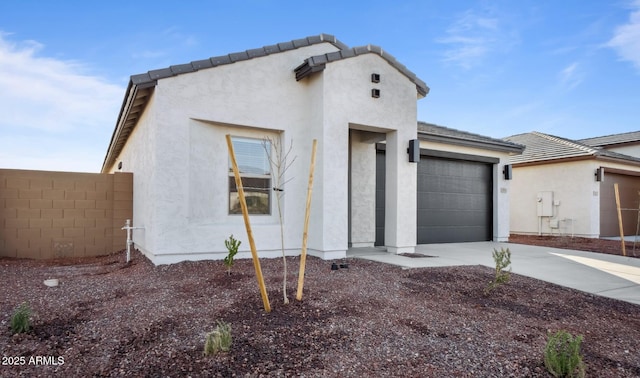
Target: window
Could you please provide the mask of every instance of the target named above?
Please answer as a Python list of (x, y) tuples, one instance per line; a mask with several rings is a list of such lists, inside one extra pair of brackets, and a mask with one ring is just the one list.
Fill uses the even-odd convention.
[[(260, 214), (267, 215), (271, 213), (271, 178), (269, 161), (265, 149), (264, 143), (267, 143), (266, 148), (271, 149), (270, 143), (262, 140), (236, 137), (232, 137), (232, 141), (234, 149), (236, 160), (242, 181), (246, 201), (249, 214)], [(241, 214), (242, 212), (238, 192), (235, 181), (231, 160), (229, 158), (229, 214)]]

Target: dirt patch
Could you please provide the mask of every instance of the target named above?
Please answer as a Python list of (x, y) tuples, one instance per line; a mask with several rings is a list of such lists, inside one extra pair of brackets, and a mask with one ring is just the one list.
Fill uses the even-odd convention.
[[(124, 254), (82, 260), (50, 262), (0, 259), (0, 347), (3, 358), (0, 377), (29, 376), (296, 376), (318, 377), (443, 376), (469, 377), (486, 376), (549, 377), (543, 365), (542, 352), (548, 333), (563, 329), (584, 336), (583, 348), (588, 376), (640, 377), (640, 306), (579, 292), (514, 274), (510, 282), (486, 297), (483, 291), (492, 276), (492, 270), (482, 266), (413, 269), (409, 270), (370, 261), (347, 258), (349, 269), (331, 270), (331, 262), (308, 257), (303, 302), (295, 301), (296, 273), (289, 275), (290, 305), (282, 304), (281, 259), (261, 259), (272, 308), (269, 314), (264, 312), (251, 260), (238, 260), (229, 277), (221, 261), (186, 262), (157, 268), (136, 252), (130, 265), (123, 262)], [(204, 336), (214, 328), (218, 319), (232, 324), (233, 345), (229, 353), (208, 357), (203, 357)], [(13, 309), (25, 300), (34, 309), (33, 328), (28, 334), (11, 335), (9, 322)], [(59, 278), (60, 285), (51, 289), (42, 283), (46, 278)], [(297, 274), (298, 258), (289, 258), (289, 264)], [(41, 357), (39, 365), (33, 357)]]
[[(544, 235), (540, 236), (534, 235), (521, 235), (511, 234), (509, 240), (510, 243), (533, 245), (550, 247), (564, 249), (570, 249), (595, 252), (622, 256), (623, 254), (621, 241), (593, 238), (589, 238), (565, 236), (550, 236)], [(625, 252), (627, 257), (631, 257), (640, 258), (640, 242), (629, 241), (625, 241)]]

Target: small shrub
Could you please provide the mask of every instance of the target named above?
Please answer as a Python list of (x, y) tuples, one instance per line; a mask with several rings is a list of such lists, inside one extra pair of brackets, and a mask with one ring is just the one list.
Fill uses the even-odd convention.
[(23, 303), (16, 308), (11, 318), (11, 329), (13, 333), (21, 333), (28, 332), (30, 328), (30, 324), (31, 310), (27, 303)]
[(511, 268), (510, 266), (511, 262), (510, 257), (511, 257), (511, 253), (509, 249), (500, 248), (500, 250), (494, 249), (492, 254), (495, 264), (495, 274), (494, 279), (490, 282), (488, 286), (485, 290), (486, 295), (499, 286), (509, 281), (510, 277)]
[(237, 240), (231, 235), (229, 239), (225, 240), (225, 245), (228, 250), (228, 255), (224, 259), (224, 263), (228, 270), (227, 272), (230, 276), (231, 272), (231, 268), (234, 262), (234, 258), (238, 251), (241, 241)]
[(582, 360), (581, 351), (582, 336), (575, 337), (566, 331), (562, 330), (554, 334), (549, 336), (547, 343), (544, 350), (544, 364), (548, 371), (555, 377), (585, 377), (585, 366)]
[(232, 342), (231, 329), (231, 325), (222, 321), (218, 321), (218, 323), (215, 330), (207, 334), (206, 336), (204, 348), (204, 355), (207, 356), (221, 352), (229, 352)]

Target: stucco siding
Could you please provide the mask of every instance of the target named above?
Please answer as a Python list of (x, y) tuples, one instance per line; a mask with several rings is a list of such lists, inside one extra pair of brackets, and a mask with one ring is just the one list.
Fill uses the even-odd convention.
[(137, 248), (150, 258), (153, 252), (156, 247), (156, 239), (154, 235), (156, 228), (154, 224), (156, 206), (154, 206), (154, 200), (158, 194), (157, 190), (158, 184), (154, 182), (157, 170), (156, 157), (156, 134), (157, 126), (155, 120), (155, 95), (152, 95), (148, 104), (122, 151), (109, 171), (111, 173), (118, 171), (118, 164), (122, 163), (122, 172), (134, 172), (133, 183), (133, 226), (142, 228), (132, 231), (132, 238)]
[[(156, 263), (168, 263), (187, 259), (222, 258), (226, 253), (223, 241), (232, 233), (243, 242), (239, 257), (248, 256), (248, 243), (242, 217), (228, 215), (228, 153), (224, 135), (228, 133), (262, 139), (266, 135), (282, 137), (287, 147), (293, 139), (296, 161), (288, 174), (294, 179), (288, 184), (285, 197), (286, 245), (290, 253), (298, 253), (301, 239), (309, 157), (303, 156), (310, 153), (313, 135), (296, 134), (293, 130), (298, 128), (304, 130), (309, 108), (306, 87), (295, 81), (293, 69), (309, 56), (337, 50), (331, 44), (320, 44), (265, 57), (160, 80), (149, 103), (117, 161), (123, 161), (123, 170), (134, 172), (134, 217), (136, 226), (142, 226), (145, 230), (134, 231), (134, 243)], [(269, 216), (251, 216), (257, 247), (264, 256), (277, 256), (280, 248), (277, 216), (273, 213)], [(117, 164), (109, 170), (117, 170)]]
[[(599, 205), (600, 199), (599, 184), (593, 176), (597, 165), (593, 160), (582, 161), (568, 162), (560, 164), (550, 164), (518, 167), (514, 168), (514, 177), (511, 183), (511, 232), (527, 234), (563, 234), (587, 237), (599, 237)], [(539, 192), (553, 192), (553, 216), (538, 218), (537, 197)], [(558, 228), (551, 228), (551, 219), (559, 220)]]
[(375, 145), (366, 139), (367, 132), (352, 129), (350, 141), (351, 145), (350, 158), (350, 178), (351, 186), (350, 190), (351, 244), (354, 247), (370, 247), (374, 245), (375, 239), (375, 203), (376, 199), (375, 195), (376, 185), (376, 154)]
[[(144, 231), (134, 232), (134, 241), (157, 265), (185, 260), (222, 259), (227, 252), (223, 242), (231, 233), (242, 242), (238, 257), (249, 257), (249, 246), (242, 216), (228, 214), (229, 192), (228, 153), (225, 135), (262, 139), (266, 136), (280, 139), (286, 148), (292, 146), (290, 158), (295, 160), (286, 173), (284, 192), (285, 249), (288, 255), (298, 254), (301, 246), (312, 141), (318, 139), (308, 246), (309, 253), (325, 258), (345, 257), (349, 239), (349, 212), (352, 216), (352, 237), (358, 243), (373, 244), (375, 233), (375, 143), (352, 141), (352, 168), (357, 170), (354, 189), (360, 197), (349, 206), (349, 128), (383, 133), (389, 146), (386, 165), (394, 172), (387, 177), (389, 247), (392, 252), (414, 250), (416, 237), (415, 211), (416, 169), (407, 159), (406, 148), (410, 139), (415, 139), (417, 123), (416, 84), (378, 55), (366, 54), (328, 63), (324, 69), (300, 81), (295, 80), (294, 71), (307, 57), (337, 51), (329, 42), (158, 80), (150, 101), (117, 161), (123, 161), (123, 170), (134, 172), (134, 220)], [(255, 243), (261, 257), (276, 257), (280, 255), (279, 221), (273, 191), (271, 214), (250, 216)], [(381, 88), (381, 98), (371, 98), (371, 88)], [(381, 83), (371, 83), (371, 72), (382, 76)]]
[[(326, 161), (326, 170), (334, 173), (329, 177), (325, 176), (324, 185), (331, 204), (335, 206), (332, 210), (336, 216), (328, 226), (329, 233), (325, 237), (329, 249), (346, 247), (348, 238), (348, 195), (345, 184), (348, 179), (348, 133), (349, 125), (365, 130), (385, 133), (387, 146), (387, 175), (385, 224), (385, 242), (390, 252), (410, 252), (415, 249), (416, 237), (416, 166), (408, 161), (406, 151), (409, 139), (415, 139), (417, 134), (417, 109), (415, 85), (378, 55), (368, 54), (332, 63), (323, 73), (325, 118), (324, 122), (325, 153), (339, 158)], [(371, 73), (380, 73), (380, 83), (371, 83)], [(379, 98), (373, 98), (370, 90), (374, 88), (380, 89), (381, 93)], [(376, 211), (374, 207), (366, 211)], [(370, 150), (375, 151), (373, 144)], [(360, 221), (354, 218), (352, 222)]]
[(628, 146), (623, 146), (605, 147), (607, 150), (619, 153), (625, 154), (631, 156), (640, 158), (640, 145), (626, 145)]
[[(241, 216), (228, 215), (228, 155), (224, 134), (256, 138), (279, 137), (287, 147), (293, 142), (291, 157), (297, 158), (287, 173), (284, 201), (285, 247), (290, 254), (297, 254), (300, 248), (312, 139), (319, 140), (310, 226), (309, 251), (324, 257), (342, 257), (348, 247), (348, 176), (349, 124), (356, 122), (403, 135), (398, 148), (401, 165), (407, 167), (404, 144), (416, 133), (416, 89), (414, 84), (377, 55), (368, 54), (332, 63), (321, 73), (299, 82), (295, 81), (293, 71), (306, 57), (337, 50), (333, 45), (323, 44), (160, 80), (154, 90), (153, 97), (118, 160), (123, 162), (125, 171), (136, 171), (136, 225), (146, 229), (136, 235), (136, 244), (158, 264), (186, 259), (221, 258), (227, 253), (222, 241), (232, 233), (243, 242), (240, 255), (247, 254), (249, 245)], [(274, 206), (271, 215), (250, 217), (257, 247), (262, 256), (278, 256), (280, 247), (278, 218)], [(372, 99), (370, 93), (372, 72), (381, 73), (387, 84), (384, 88), (386, 99)], [(358, 218), (374, 211), (375, 201), (366, 201), (353, 212)], [(375, 177), (375, 160), (360, 160), (360, 168), (370, 170), (368, 177)], [(399, 187), (407, 191), (415, 187), (415, 183), (407, 185), (404, 173), (399, 173)], [(361, 236), (369, 233), (372, 242), (375, 228), (362, 224)], [(373, 199), (375, 185), (371, 181), (369, 190)], [(369, 144), (370, 155), (375, 153), (374, 144)], [(407, 179), (415, 182), (415, 172)]]

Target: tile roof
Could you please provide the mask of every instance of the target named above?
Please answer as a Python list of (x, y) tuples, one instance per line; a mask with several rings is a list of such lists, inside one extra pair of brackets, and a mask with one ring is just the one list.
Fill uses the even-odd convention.
[[(415, 83), (418, 93), (423, 96), (427, 94), (429, 90), (425, 83), (389, 54), (374, 46), (357, 47), (352, 49), (329, 34), (318, 35), (248, 50), (172, 66), (166, 68), (148, 71), (148, 72), (131, 76), (111, 140), (102, 167), (102, 172), (114, 164), (143, 111), (158, 80), (204, 69), (283, 52), (320, 43), (330, 43), (340, 50), (338, 52), (308, 58), (302, 65), (308, 64), (313, 73), (325, 68), (323, 64), (337, 59), (336, 53), (339, 53), (339, 60), (366, 53), (375, 53), (381, 56), (402, 73)], [(325, 63), (321, 63), (324, 58)]]
[(580, 158), (604, 158), (627, 161), (627, 162), (640, 163), (640, 158), (636, 158), (631, 156), (610, 151), (597, 147), (593, 147), (580, 142), (534, 131), (529, 133), (520, 134), (504, 138), (505, 140), (527, 146), (521, 155), (511, 157), (510, 159), (513, 164), (524, 163), (539, 163), (565, 159)]
[(423, 97), (427, 95), (429, 91), (429, 87), (405, 66), (396, 60), (396, 58), (378, 46), (372, 45), (353, 47), (352, 49), (344, 48), (338, 51), (310, 57), (295, 69), (296, 77), (298, 81), (316, 72), (324, 70), (326, 64), (360, 55), (372, 53), (379, 55), (384, 59), (392, 66), (414, 83), (419, 94)]
[(578, 140), (578, 142), (594, 147), (605, 147), (615, 145), (635, 143), (640, 143), (640, 131), (635, 131), (631, 132), (610, 135), (598, 137), (588, 138)]
[(423, 122), (418, 122), (418, 138), (424, 140), (471, 147), (475, 147), (492, 150), (509, 152), (515, 154), (520, 154), (524, 151), (524, 146), (513, 142), (489, 137), (429, 123)]
[(136, 85), (155, 84), (157, 80), (186, 73), (193, 72), (203, 69), (210, 68), (222, 65), (231, 64), (236, 62), (279, 53), (311, 45), (327, 42), (332, 44), (341, 50), (348, 49), (348, 46), (337, 40), (335, 36), (327, 34), (318, 35), (262, 47), (228, 54), (227, 55), (217, 56), (184, 64), (175, 65), (165, 68), (153, 70), (140, 74), (131, 76), (132, 83)]

